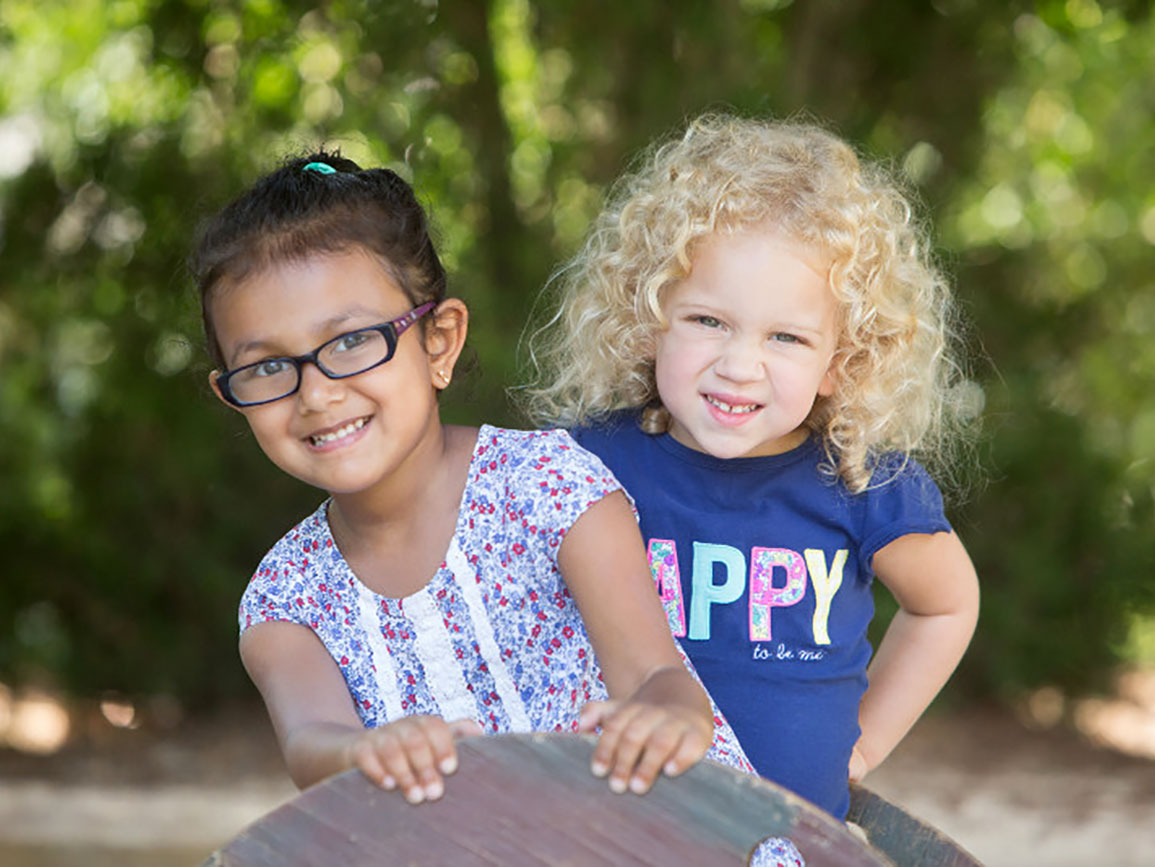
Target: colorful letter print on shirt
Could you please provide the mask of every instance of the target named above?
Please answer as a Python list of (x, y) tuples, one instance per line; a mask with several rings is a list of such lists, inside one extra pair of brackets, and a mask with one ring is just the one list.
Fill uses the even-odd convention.
[(794, 790), (842, 818), (848, 806), (847, 766), (858, 732), (857, 717), (871, 651), (866, 632), (873, 613), (871, 560), (875, 552), (903, 534), (949, 531), (937, 489), (918, 463), (893, 459), (881, 462), (875, 478), (890, 480), (856, 496), (819, 470), (825, 456), (812, 440), (785, 454), (725, 460), (688, 448), (667, 435), (646, 435), (629, 414), (620, 414), (601, 427), (575, 430), (575, 439), (601, 457), (635, 499), (649, 552), (652, 573), (674, 635), (683, 637), (684, 647), (760, 773)]

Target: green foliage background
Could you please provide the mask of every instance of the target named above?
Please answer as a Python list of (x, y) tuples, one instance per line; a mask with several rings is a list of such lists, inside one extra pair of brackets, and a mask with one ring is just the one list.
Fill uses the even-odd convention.
[(554, 266), (573, 250), (609, 183), (640, 147), (706, 107), (820, 118), (876, 156), (891, 157), (917, 185), (972, 323), (976, 375), (985, 396), (984, 485), (953, 514), (984, 579), (983, 622), (954, 688), (960, 695), (1010, 697), (1042, 683), (1077, 690), (1096, 687), (1114, 664), (1149, 641), (1155, 617), (1155, 290), (1155, 18), (1146, 2), (943, 0), (871, 4), (856, 0), (718, 0), (710, 3), (586, 0), (338, 0), (314, 4), (274, 0), (4, 0), (0, 14), (0, 682), (46, 682), (81, 693), (167, 694), (198, 706), (249, 693), (235, 653), (235, 603), (263, 550), (320, 497), (277, 472), (207, 389), (196, 304), (182, 265), (196, 222), (288, 153), (326, 142), (365, 164), (389, 164), (413, 180), (432, 210), (457, 292), (471, 303), (480, 373), (447, 409), (454, 420), (516, 422), (503, 390), (516, 382), (515, 347), (536, 293)]

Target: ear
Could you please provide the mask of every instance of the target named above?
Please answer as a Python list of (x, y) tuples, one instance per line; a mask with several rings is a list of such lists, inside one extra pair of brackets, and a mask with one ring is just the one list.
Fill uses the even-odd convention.
[(219, 400), (231, 409), (239, 411), (239, 408), (235, 406), (225, 399), (218, 383), (218, 379), (222, 374), (221, 370), (215, 369), (210, 372), (208, 377), (210, 386)]
[(439, 304), (432, 314), (425, 333), (425, 345), (429, 359), (431, 380), (434, 387), (439, 390), (446, 388), (452, 378), (454, 367), (464, 347), (468, 326), (468, 309), (462, 300), (455, 298), (447, 298)]

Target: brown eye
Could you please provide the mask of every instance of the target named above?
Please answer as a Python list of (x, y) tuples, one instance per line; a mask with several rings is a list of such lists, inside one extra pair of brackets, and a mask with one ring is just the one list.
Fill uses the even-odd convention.
[(292, 366), (288, 361), (280, 359), (274, 359), (259, 363), (251, 367), (251, 375), (254, 377), (268, 377), (280, 375)]
[(370, 331), (359, 331), (344, 335), (337, 339), (332, 345), (332, 351), (336, 353), (352, 351), (361, 347), (370, 341), (375, 337), (375, 333)]

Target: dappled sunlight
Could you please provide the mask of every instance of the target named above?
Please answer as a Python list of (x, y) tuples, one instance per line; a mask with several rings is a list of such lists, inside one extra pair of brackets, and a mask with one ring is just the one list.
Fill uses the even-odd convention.
[(100, 702), (101, 715), (114, 727), (133, 729), (139, 727), (140, 721), (135, 707), (132, 702), (123, 699), (107, 698)]
[(8, 178), (19, 177), (32, 163), (40, 150), (42, 136), (40, 126), (41, 121), (35, 114), (25, 113), (4, 118), (0, 123), (0, 178)]
[(1095, 745), (1132, 756), (1155, 759), (1155, 668), (1138, 667), (1128, 670), (1118, 676), (1110, 695), (1080, 698), (1071, 698), (1052, 685), (1040, 688), (1027, 695), (1017, 708), (1019, 721), (1032, 730), (1051, 730), (1065, 724), (1072, 725), (1082, 736)]
[(1068, 697), (1055, 687), (1042, 687), (1029, 694), (1018, 706), (1018, 718), (1028, 728), (1039, 730), (1054, 729), (1065, 723), (1070, 724), (1086, 739), (1098, 746), (1134, 756), (1155, 759), (1155, 668), (1135, 668), (1122, 673), (1116, 680), (1111, 695), (1076, 699)]
[(68, 711), (58, 699), (45, 692), (31, 690), (15, 695), (6, 687), (0, 684), (0, 744), (22, 752), (44, 755), (55, 753), (67, 742), (71, 727)]
[[(810, 114), (902, 171), (961, 303), (960, 340), (973, 349), (972, 365), (950, 399), (983, 429), (977, 446), (959, 461), (958, 526), (984, 581), (984, 615), (960, 676), (984, 699), (1047, 684), (1024, 697), (1014, 734), (1031, 743), (1075, 745), (1108, 765), (1149, 767), (1155, 746), (1154, 678), (1138, 673), (1095, 699), (1075, 691), (1119, 661), (1155, 669), (1155, 582), (1151, 582), (1155, 471), (1155, 299), (1150, 264), (1155, 237), (1150, 71), (1155, 18), (1138, 6), (1067, 0), (1047, 4), (897, 3), (884, 22), (869, 5), (747, 0), (695, 10), (676, 4), (550, 4), (505, 0), (490, 3), (306, 4), (83, 0), (70, 4), (4, 0), (0, 7), (0, 232), (5, 280), (0, 292), (0, 527), (8, 579), (0, 590), (0, 752), (21, 771), (77, 776), (76, 757), (97, 752), (122, 774), (139, 773), (143, 743), (184, 729), (192, 707), (254, 696), (236, 655), (236, 597), (261, 549), (314, 506), (314, 494), (276, 472), (208, 389), (199, 315), (183, 263), (199, 219), (288, 154), (325, 146), (366, 165), (387, 165), (413, 184), (430, 208), (451, 291), (469, 302), (477, 376), (442, 407), (453, 423), (515, 422), (505, 389), (520, 384), (518, 333), (547, 275), (580, 246), (612, 182), (644, 145), (705, 108), (781, 117)], [(1147, 615), (1126, 653), (1115, 647), (1122, 616)], [(199, 742), (177, 765), (187, 778), (210, 751)], [(70, 693), (27, 693), (24, 676)], [(231, 759), (214, 765), (232, 780), (241, 765)], [(169, 772), (173, 754), (158, 749), (156, 765)], [(909, 32), (930, 50), (909, 52)]]
[(1117, 679), (1115, 697), (1086, 699), (1076, 702), (1073, 713), (1075, 725), (1082, 734), (1097, 744), (1132, 755), (1155, 759), (1155, 669), (1141, 669), (1126, 672)]
[(1020, 709), (1020, 719), (1031, 728), (1051, 729), (1058, 725), (1063, 719), (1067, 703), (1065, 697), (1061, 691), (1054, 687), (1043, 687), (1032, 692), (1026, 699)]

